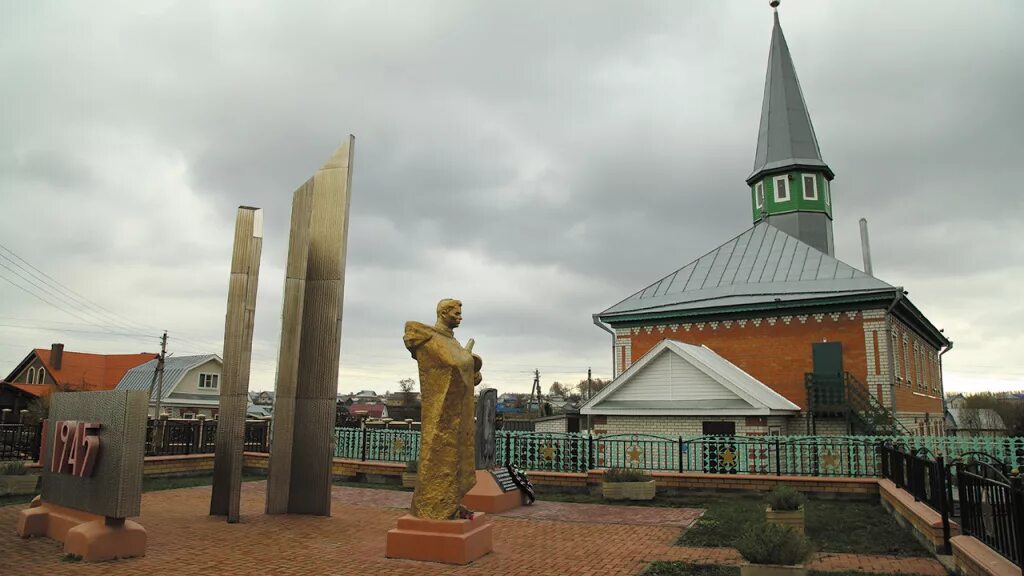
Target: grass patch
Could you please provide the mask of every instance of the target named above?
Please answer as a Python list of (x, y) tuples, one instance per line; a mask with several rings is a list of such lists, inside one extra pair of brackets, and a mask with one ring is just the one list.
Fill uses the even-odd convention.
[[(678, 561), (657, 561), (648, 565), (647, 569), (643, 572), (643, 576), (737, 576), (741, 573), (739, 567), (729, 566), (694, 564)], [(810, 576), (907, 576), (900, 573), (878, 573), (849, 571), (843, 572), (831, 572), (810, 570)]]
[(910, 531), (900, 526), (878, 503), (835, 500), (810, 499), (806, 507), (806, 531), (818, 551), (903, 556), (930, 556), (929, 552), (913, 537)]
[(667, 561), (657, 561), (650, 564), (643, 574), (643, 576), (738, 576), (740, 573), (740, 568), (733, 566), (728, 566), (693, 564), (676, 561), (671, 562)]
[[(811, 497), (806, 504), (806, 532), (815, 550), (825, 552), (928, 557), (929, 553), (908, 531), (900, 526), (878, 503), (849, 500), (818, 499)], [(745, 526), (751, 523), (764, 522), (765, 497), (751, 494), (712, 494), (696, 495), (658, 495), (653, 501), (633, 501), (628, 505), (671, 507), (702, 508), (706, 510), (704, 515), (679, 538), (677, 545), (700, 547), (734, 547)], [(542, 500), (608, 504), (602, 497), (590, 494), (541, 492), (537, 497)]]
[(811, 570), (811, 576), (906, 576), (905, 574), (898, 572), (855, 572), (851, 571), (847, 572), (823, 572), (820, 570)]

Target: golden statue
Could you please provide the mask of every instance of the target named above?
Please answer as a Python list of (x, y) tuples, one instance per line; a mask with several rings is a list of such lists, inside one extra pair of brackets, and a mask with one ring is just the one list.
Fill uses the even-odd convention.
[(411, 321), (405, 324), (404, 343), (418, 363), (422, 399), (421, 428), (418, 475), (411, 511), (419, 519), (446, 520), (470, 517), (472, 513), (460, 505), (462, 498), (475, 484), (474, 412), (473, 387), (481, 382), (482, 358), (472, 353), (474, 342), (471, 338), (465, 348), (455, 339), (453, 331), (462, 322), (461, 301), (446, 298), (437, 304), (437, 323), (433, 326)]

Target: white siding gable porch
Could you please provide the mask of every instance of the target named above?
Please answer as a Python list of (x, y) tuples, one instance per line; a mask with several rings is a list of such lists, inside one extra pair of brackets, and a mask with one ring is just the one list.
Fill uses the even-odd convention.
[(800, 410), (797, 406), (708, 348), (670, 340), (663, 340), (580, 409), (582, 414), (601, 415), (633, 415), (758, 416), (795, 414)]

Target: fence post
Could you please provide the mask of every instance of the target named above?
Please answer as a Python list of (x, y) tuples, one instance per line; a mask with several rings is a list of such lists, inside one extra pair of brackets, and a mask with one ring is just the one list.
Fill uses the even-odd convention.
[(587, 471), (594, 469), (594, 434), (592, 429), (587, 436)]
[(775, 441), (776, 476), (782, 476), (781, 465), (781, 444), (780, 440), (778, 436), (776, 436)]
[(159, 439), (155, 453), (160, 454), (165, 452), (166, 444), (166, 431), (168, 424), (169, 415), (166, 413), (159, 414)]
[(1019, 474), (1015, 477), (1011, 478), (1010, 487), (1011, 499), (1013, 510), (1011, 518), (1015, 525), (1013, 529), (1017, 537), (1017, 564), (1024, 567), (1024, 478)]
[(969, 503), (967, 499), (966, 489), (962, 472), (962, 461), (956, 461), (957, 488), (960, 505), (960, 512), (959, 521), (961, 528), (961, 534), (966, 535), (973, 535), (972, 515), (973, 511), (969, 510)]
[(952, 554), (950, 539), (949, 508), (950, 503), (947, 499), (947, 492), (946, 488), (947, 480), (947, 471), (945, 467), (943, 456), (937, 456), (933, 465), (933, 473), (937, 478), (937, 484), (936, 489), (938, 493), (938, 498), (940, 502), (940, 510), (943, 526), (943, 538), (945, 554), (949, 555)]
[(42, 452), (42, 448), (44, 433), (44, 426), (45, 420), (42, 420), (36, 424), (36, 437), (33, 446), (34, 446), (32, 454), (33, 458), (37, 463), (42, 464), (43, 453)]
[(684, 470), (684, 461), (683, 446), (684, 440), (681, 434), (678, 439), (677, 453), (678, 467), (678, 472), (683, 474)]
[[(205, 448), (205, 424), (206, 416), (202, 414), (196, 415), (198, 423), (197, 446), (196, 453), (203, 453)], [(243, 434), (243, 447), (244, 445), (244, 432)]]

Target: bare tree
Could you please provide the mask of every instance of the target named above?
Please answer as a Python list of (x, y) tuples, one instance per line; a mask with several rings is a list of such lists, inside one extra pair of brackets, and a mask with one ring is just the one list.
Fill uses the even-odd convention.
[(551, 396), (558, 396), (567, 397), (571, 392), (571, 386), (563, 384), (557, 381), (553, 382), (549, 388), (548, 395)]
[(416, 381), (411, 378), (406, 378), (398, 381), (400, 391), (401, 399), (400, 401), (402, 406), (410, 406), (415, 405), (416, 395), (415, 389), (416, 385)]
[(612, 381), (599, 378), (592, 378), (591, 380), (585, 379), (580, 380), (575, 388), (579, 396), (583, 399), (588, 399), (595, 395)]

